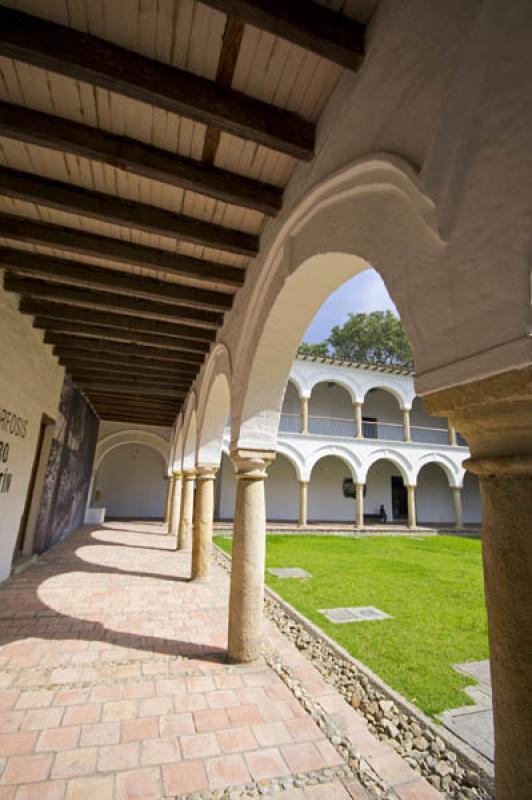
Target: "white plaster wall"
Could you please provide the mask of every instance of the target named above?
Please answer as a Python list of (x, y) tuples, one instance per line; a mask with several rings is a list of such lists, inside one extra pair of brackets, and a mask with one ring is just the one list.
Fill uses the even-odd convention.
[(97, 506), (106, 508), (106, 517), (135, 518), (163, 518), (166, 497), (165, 464), (160, 454), (146, 445), (135, 443), (119, 445), (105, 457), (96, 475), (95, 488), (100, 494)]
[(481, 521), (482, 517), (480, 487), (478, 478), (470, 473), (466, 473), (464, 480), (462, 495), (463, 519), (464, 523), (473, 523), (477, 524)]
[(416, 505), (417, 519), (419, 523), (428, 522), (455, 524), (455, 516), (453, 499), (447, 476), (440, 466), (433, 464), (428, 464), (419, 472), (416, 493)]
[(328, 417), (333, 418), (354, 419), (354, 412), (352, 400), (345, 388), (333, 382), (323, 382), (314, 386), (309, 402), (309, 415)]
[(265, 482), (266, 514), (266, 520), (290, 520), (297, 521), (299, 512), (299, 485), (294, 468), (288, 459), (278, 454), (275, 460), (268, 468), (268, 476)]
[(59, 398), (65, 372), (52, 353), (52, 347), (43, 344), (42, 332), (32, 327), (31, 317), (19, 314), (17, 298), (0, 288), (0, 340), (2, 344), (2, 368), (0, 372), (0, 416), (5, 409), (26, 422), (26, 436), (17, 436), (0, 422), (0, 440), (9, 446), (9, 454), (5, 462), (0, 462), (0, 472), (13, 475), (8, 493), (0, 493), (0, 582), (9, 576), (14, 548), (24, 507), (37, 446), (41, 420), (44, 413), (53, 419), (57, 418)]
[(328, 456), (319, 461), (314, 467), (308, 489), (308, 509), (307, 516), (309, 522), (320, 521), (337, 521), (354, 523), (355, 517), (355, 498), (344, 497), (343, 490), (343, 479), (352, 477), (349, 468), (340, 459)]
[(393, 396), (389, 391), (376, 388), (368, 391), (366, 395), (362, 410), (363, 416), (372, 417), (376, 417), (378, 421), (394, 423), (402, 425), (403, 417), (397, 398)]

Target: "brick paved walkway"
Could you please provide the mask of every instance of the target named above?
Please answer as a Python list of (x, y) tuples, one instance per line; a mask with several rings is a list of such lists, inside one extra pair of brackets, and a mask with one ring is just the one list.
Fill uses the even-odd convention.
[[(173, 551), (173, 542), (157, 524), (108, 524), (98, 529), (82, 529), (0, 589), (0, 800), (104, 800), (133, 798), (148, 800), (210, 790), (333, 767), (344, 762), (278, 676), (266, 666), (238, 667), (225, 664), (228, 576), (217, 566), (209, 585), (188, 583), (189, 555)], [(382, 777), (393, 785), (401, 800), (436, 800), (441, 796), (419, 778), (391, 749), (370, 735), (361, 716), (351, 709), (271, 623), (267, 623), (267, 638), (328, 713), (332, 714)], [(357, 781), (334, 782), (278, 793), (281, 800), (343, 800), (368, 797)]]

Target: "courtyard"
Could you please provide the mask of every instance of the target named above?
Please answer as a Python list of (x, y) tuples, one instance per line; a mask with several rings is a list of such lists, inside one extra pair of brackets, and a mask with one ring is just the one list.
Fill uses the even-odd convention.
[[(113, 523), (95, 528), (83, 527), (0, 588), (0, 800), (157, 800), (161, 798), (253, 798), (272, 793), (284, 800), (366, 800), (376, 796), (371, 789), (381, 786), (381, 798), (435, 800), (444, 797), (405, 763), (389, 744), (371, 735), (364, 720), (267, 619), (264, 628), (267, 657), (247, 666), (227, 663), (227, 615), (229, 580), (227, 572), (214, 564), (210, 584), (190, 582), (190, 552), (175, 551), (175, 540), (160, 523)], [(365, 787), (358, 781), (354, 767), (364, 775)], [(313, 698), (305, 707), (301, 696)]]
[[(275, 591), (404, 696), (428, 714), (434, 716), (447, 709), (470, 704), (471, 700), (462, 689), (472, 681), (452, 668), (454, 664), (488, 658), (487, 623), (484, 598), (480, 540), (449, 536), (343, 538), (339, 537), (284, 535), (267, 536), (266, 582)], [(345, 624), (332, 622), (319, 610), (372, 605), (389, 615), (388, 619)], [(281, 578), (271, 573), (269, 568), (298, 567), (310, 574), (308, 578)], [(231, 538), (217, 537), (215, 542), (227, 552), (231, 551)]]

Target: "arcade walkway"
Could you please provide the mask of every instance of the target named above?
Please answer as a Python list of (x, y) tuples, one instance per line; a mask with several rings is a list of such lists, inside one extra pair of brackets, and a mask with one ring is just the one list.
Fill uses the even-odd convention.
[[(173, 551), (173, 542), (157, 524), (110, 523), (101, 528), (80, 530), (0, 589), (0, 800), (100, 800), (191, 796), (195, 798), (252, 797), (278, 790), (281, 800), (362, 800), (370, 796), (353, 777), (339, 777), (342, 758), (276, 673), (264, 664), (239, 668), (225, 663), (228, 576), (216, 566), (210, 584), (188, 583), (189, 555)], [(327, 712), (331, 713), (372, 768), (404, 800), (436, 800), (442, 796), (415, 774), (389, 747), (375, 739), (360, 718), (271, 624), (267, 623), (267, 641)], [(304, 786), (303, 773), (315, 772), (314, 785)]]

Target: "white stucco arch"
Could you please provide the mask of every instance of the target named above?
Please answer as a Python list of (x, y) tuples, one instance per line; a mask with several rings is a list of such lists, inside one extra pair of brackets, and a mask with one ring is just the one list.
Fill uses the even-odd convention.
[(458, 465), (455, 460), (446, 456), (443, 453), (431, 452), (420, 457), (414, 466), (415, 482), (417, 483), (419, 474), (424, 466), (433, 463), (439, 464), (444, 471), (448, 479), (450, 487), (457, 488), (462, 487), (465, 472), (464, 468)]
[(307, 399), (310, 395), (310, 392), (308, 388), (297, 373), (297, 372), (292, 371), (286, 383), (285, 392), (289, 384), (292, 383), (300, 399), (306, 397)]
[(93, 473), (98, 470), (106, 456), (118, 447), (128, 444), (142, 444), (158, 452), (166, 465), (168, 464), (170, 448), (169, 442), (161, 436), (151, 431), (139, 429), (125, 429), (109, 434), (98, 441), (96, 448), (94, 460)]
[(307, 325), (329, 294), (354, 275), (372, 266), (379, 270), (402, 316), (414, 349), (422, 343), (414, 318), (415, 306), (409, 298), (403, 275), (436, 257), (442, 245), (437, 233), (432, 203), (420, 192), (416, 175), (406, 163), (390, 156), (379, 156), (355, 163), (320, 184), (308, 193), (280, 227), (266, 254), (253, 289), (248, 295), (235, 358), (235, 402), (233, 410), (232, 443), (245, 448), (275, 449), (280, 408), (291, 364)]
[(396, 466), (400, 472), (405, 485), (416, 485), (415, 477), (416, 473), (410, 461), (401, 453), (392, 449), (378, 449), (367, 455), (364, 461), (362, 472), (362, 477), (361, 482), (366, 483), (369, 471), (372, 465), (381, 460), (385, 460), (390, 462)]
[(306, 469), (304, 460), (301, 454), (296, 448), (285, 442), (278, 442), (276, 452), (279, 454), (284, 456), (293, 466), (298, 480), (307, 480), (306, 475)]
[(172, 465), (173, 470), (178, 472), (182, 470), (183, 446), (183, 438), (184, 432), (182, 412), (179, 416), (176, 429), (175, 443), (173, 452)]
[(378, 380), (376, 380), (374, 384), (365, 387), (363, 395), (363, 402), (365, 401), (368, 393), (373, 390), (380, 390), (389, 394), (396, 400), (399, 406), (400, 410), (410, 409), (412, 404), (412, 398), (406, 396), (399, 387), (392, 386)]
[(358, 458), (349, 448), (336, 445), (326, 445), (314, 451), (311, 456), (307, 459), (305, 466), (305, 480), (311, 481), (312, 472), (316, 464), (323, 459), (327, 457), (335, 457), (339, 459), (349, 468), (354, 482), (359, 483), (363, 482), (362, 478), (363, 470), (362, 464)]
[(223, 343), (219, 343), (212, 352), (206, 367), (201, 384), (198, 405), (197, 463), (219, 465), (221, 458), (224, 433), (231, 407), (231, 395), (232, 375), (230, 354), (227, 348)]
[(310, 390), (310, 399), (312, 399), (312, 394), (316, 387), (324, 383), (328, 384), (331, 383), (336, 385), (345, 390), (348, 394), (353, 404), (356, 402), (360, 402), (361, 393), (356, 384), (344, 376), (338, 376), (334, 374), (324, 374), (322, 375), (318, 375), (311, 381), (309, 386)]

